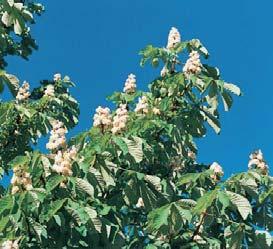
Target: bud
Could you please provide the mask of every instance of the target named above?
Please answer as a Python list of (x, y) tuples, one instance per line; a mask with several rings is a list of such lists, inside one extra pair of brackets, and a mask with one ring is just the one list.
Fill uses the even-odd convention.
[(54, 74), (53, 80), (56, 81), (57, 81), (61, 80), (61, 76), (62, 77), (60, 73), (55, 73), (57, 74)]
[(144, 207), (144, 202), (142, 198), (140, 197), (138, 200), (137, 204), (136, 205), (137, 208), (141, 208)]
[(190, 159), (195, 161), (196, 159), (196, 154), (192, 151), (188, 151), (188, 156)]

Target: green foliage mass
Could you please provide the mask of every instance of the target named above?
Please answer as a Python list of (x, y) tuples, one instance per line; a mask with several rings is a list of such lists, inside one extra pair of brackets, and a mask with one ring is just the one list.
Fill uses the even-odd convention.
[[(149, 62), (154, 68), (164, 64), (166, 73), (149, 83), (149, 92), (116, 92), (108, 98), (116, 104), (117, 109), (110, 114), (111, 119), (118, 114), (122, 105), (126, 110), (126, 126), (118, 132), (112, 132), (108, 125), (95, 125), (88, 130), (74, 137), (58, 148), (50, 150), (48, 154), (41, 153), (36, 147), (39, 137), (47, 135), (54, 127), (53, 120), (60, 120), (66, 129), (70, 129), (78, 123), (79, 107), (76, 101), (69, 93), (68, 89), (74, 85), (68, 77), (57, 77), (53, 80), (45, 80), (24, 99), (14, 98), (7, 102), (0, 102), (0, 158), (1, 174), (10, 174), (12, 169), (19, 180), (13, 180), (7, 189), (1, 187), (0, 210), (0, 241), (4, 249), (7, 241), (19, 244), (19, 248), (95, 248), (140, 248), (152, 249), (167, 248), (177, 249), (196, 248), (272, 248), (273, 215), (272, 211), (273, 179), (264, 168), (250, 167), (246, 172), (234, 175), (226, 180), (221, 180), (222, 170), (218, 164), (206, 165), (197, 162), (194, 155), (198, 152), (194, 140), (205, 136), (210, 126), (218, 134), (221, 128), (219, 118), (219, 105), (222, 104), (227, 112), (231, 108), (233, 101), (232, 95), (241, 95), (240, 89), (236, 85), (223, 81), (218, 68), (203, 64), (198, 74), (182, 72), (184, 55), (196, 51), (206, 59), (210, 55), (198, 39), (178, 42), (170, 49), (148, 46), (140, 52), (142, 66)], [(30, 33), (29, 24), (34, 22), (33, 15), (43, 12), (43, 6), (30, 1), (1, 0), (0, 5), (0, 87), (2, 92), (6, 84), (15, 98), (18, 94), (19, 81), (15, 76), (5, 72), (5, 56), (16, 55), (26, 59), (37, 46)], [(67, 166), (72, 173), (64, 173), (56, 170), (58, 152), (64, 154), (76, 148), (76, 154)], [(135, 111), (138, 96), (146, 99), (145, 111), (141, 113)], [(53, 87), (54, 94), (44, 95), (49, 86)]]

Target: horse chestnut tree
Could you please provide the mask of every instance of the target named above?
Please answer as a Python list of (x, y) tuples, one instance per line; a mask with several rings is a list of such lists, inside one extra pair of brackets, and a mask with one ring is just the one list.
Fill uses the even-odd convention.
[[(27, 59), (36, 45), (30, 31), (29, 24), (34, 22), (34, 16), (42, 14), (43, 6), (33, 1), (1, 0), (0, 5), (0, 91), (7, 85), (13, 99), (0, 102), (0, 159), (1, 175), (12, 174), (10, 185), (6, 188), (0, 187), (0, 241), (2, 249), (33, 248), (63, 249), (78, 248), (143, 248), (147, 249), (166, 248), (178, 249), (195, 248), (272, 248), (273, 212), (273, 179), (270, 175), (261, 150), (251, 153), (247, 171), (223, 180), (224, 169), (216, 162), (207, 165), (197, 162), (196, 157), (198, 150), (194, 139), (205, 137), (209, 126), (219, 134), (220, 126), (218, 106), (222, 103), (226, 112), (232, 107), (233, 95), (241, 95), (240, 88), (222, 79), (218, 69), (204, 63), (210, 54), (198, 39), (184, 40), (176, 28), (171, 29), (165, 47), (148, 46), (141, 51), (141, 67), (148, 63), (155, 67), (162, 67), (161, 73), (150, 83), (148, 93), (137, 89), (137, 77), (131, 72), (122, 87), (123, 91), (114, 93), (108, 98), (117, 107), (111, 111), (108, 107), (98, 107), (93, 118), (93, 126), (88, 130), (68, 140), (65, 134), (78, 123), (79, 105), (67, 90), (74, 85), (70, 79), (57, 74), (49, 80), (43, 80), (40, 86), (31, 91), (29, 83), (20, 84), (16, 76), (5, 71), (7, 64), (5, 59), (9, 54)], [(48, 135), (47, 154), (40, 152), (37, 143), (40, 137)]]

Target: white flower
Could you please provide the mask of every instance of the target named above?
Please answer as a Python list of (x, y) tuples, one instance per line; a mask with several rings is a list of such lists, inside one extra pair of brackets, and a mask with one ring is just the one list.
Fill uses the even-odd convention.
[(144, 202), (142, 198), (140, 197), (138, 200), (137, 204), (136, 205), (137, 208), (141, 208), (144, 207)]
[(52, 129), (50, 133), (51, 135), (49, 139), (49, 141), (46, 145), (47, 149), (51, 150), (55, 150), (66, 146), (66, 140), (65, 135), (67, 132), (67, 130), (62, 122), (57, 120), (55, 120), (51, 122), (52, 126)]
[(11, 190), (11, 194), (13, 195), (17, 193), (18, 191), (19, 193), (19, 189), (20, 190), (18, 186), (13, 186)]
[(161, 77), (165, 77), (169, 72), (169, 71), (166, 66), (164, 66), (161, 71), (160, 73)]
[(135, 92), (136, 90), (136, 76), (134, 74), (130, 74), (129, 76), (128, 74), (128, 77), (125, 83), (125, 85), (123, 89), (124, 92), (130, 94)]
[(169, 33), (168, 38), (167, 49), (169, 49), (174, 48), (177, 43), (181, 42), (181, 37), (179, 31), (176, 29), (178, 28), (172, 27)]
[(188, 157), (193, 160), (196, 160), (196, 154), (192, 151), (188, 151)]
[(108, 108), (102, 108), (100, 105), (96, 110), (96, 112), (93, 118), (94, 121), (93, 124), (94, 127), (99, 127), (103, 126), (103, 129), (107, 129), (108, 128), (112, 125), (112, 121), (110, 113), (110, 109)]
[(192, 51), (189, 56), (189, 58), (186, 62), (186, 63), (183, 68), (183, 72), (187, 75), (193, 74), (197, 74), (201, 72), (202, 66), (200, 59), (200, 56), (198, 52), (196, 51)]
[(213, 170), (213, 175), (211, 175), (211, 177), (213, 180), (217, 180), (219, 176), (220, 177), (224, 175), (224, 173), (222, 168), (217, 162), (213, 162), (210, 167), (210, 170)]
[(73, 174), (72, 170), (72, 166), (73, 162), (76, 158), (77, 154), (77, 150), (75, 146), (70, 147), (72, 148), (65, 150), (67, 151), (58, 151), (54, 159), (54, 164), (52, 167), (52, 169), (58, 173), (63, 175), (66, 176), (70, 176)]
[(12, 188), (11, 191), (12, 194), (15, 194), (20, 191), (20, 187), (24, 190), (32, 190), (33, 188), (32, 184), (31, 175), (22, 168), (20, 167), (14, 167), (13, 171), (13, 175), (11, 181)]
[(29, 98), (30, 94), (29, 90), (30, 88), (30, 86), (28, 82), (24, 81), (22, 85), (19, 89), (16, 96), (16, 99), (20, 101), (23, 101)]
[(153, 114), (158, 115), (160, 115), (161, 112), (159, 111), (161, 110), (155, 107), (152, 109)]
[(261, 150), (257, 150), (250, 154), (250, 159), (248, 165), (248, 169), (257, 168), (261, 170), (262, 174), (268, 174), (268, 166), (265, 161), (263, 157), (263, 152), (262, 154)]
[(146, 96), (142, 96), (141, 99), (140, 97), (136, 106), (135, 111), (137, 113), (143, 114), (147, 114), (148, 112), (148, 100)]
[(113, 128), (111, 130), (112, 133), (115, 134), (119, 133), (126, 128), (126, 123), (128, 119), (129, 116), (128, 115), (127, 105), (125, 104), (120, 104), (119, 108), (116, 110), (116, 114), (113, 119)]
[(7, 241), (3, 242), (0, 248), (3, 249), (19, 249), (18, 241), (6, 240)]
[(47, 84), (45, 91), (44, 90), (44, 95), (50, 97), (54, 97), (54, 92), (55, 94), (54, 87), (54, 86), (50, 84), (48, 86)]
[(55, 73), (57, 74), (54, 74), (53, 80), (56, 81), (57, 81), (61, 80), (61, 76), (62, 77), (60, 73)]

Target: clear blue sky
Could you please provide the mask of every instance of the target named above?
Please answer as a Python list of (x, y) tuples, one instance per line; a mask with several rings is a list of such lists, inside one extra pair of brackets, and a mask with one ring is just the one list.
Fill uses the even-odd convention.
[(72, 134), (86, 129), (92, 124), (92, 116), (97, 105), (106, 105), (105, 97), (115, 90), (121, 90), (128, 73), (136, 73), (139, 88), (146, 89), (147, 83), (157, 75), (158, 71), (149, 67), (142, 69), (139, 65), (138, 51), (149, 43), (159, 46), (165, 46), (169, 29), (174, 26), (180, 30), (183, 39), (199, 38), (211, 53), (210, 63), (219, 67), (225, 80), (239, 85), (244, 93), (244, 97), (236, 98), (234, 106), (230, 113), (222, 113), (222, 133), (218, 136), (210, 132), (206, 138), (199, 141), (199, 153), (198, 158), (200, 162), (209, 163), (217, 160), (224, 168), (226, 175), (236, 172), (246, 170), (249, 153), (256, 148), (262, 149), (269, 164), (273, 162), (272, 146), (273, 130), (273, 100), (272, 96), (273, 86), (272, 72), (273, 66), (273, 34), (272, 30), (273, 18), (273, 0), (258, 1), (254, 0), (232, 0), (226, 1), (212, 0), (208, 1), (200, 0), (191, 1), (175, 0), (107, 0), (75, 1), (60, 0), (56, 1), (44, 1), (46, 8), (45, 14), (38, 19), (33, 31), (39, 45), (39, 51), (32, 55), (29, 62), (21, 61), (17, 58), (9, 59), (9, 71), (18, 75), (21, 80), (28, 79), (33, 86), (37, 86), (40, 79), (51, 78), (56, 71), (70, 76), (77, 86), (72, 92), (80, 103), (81, 111), (80, 122), (77, 128), (73, 130)]

